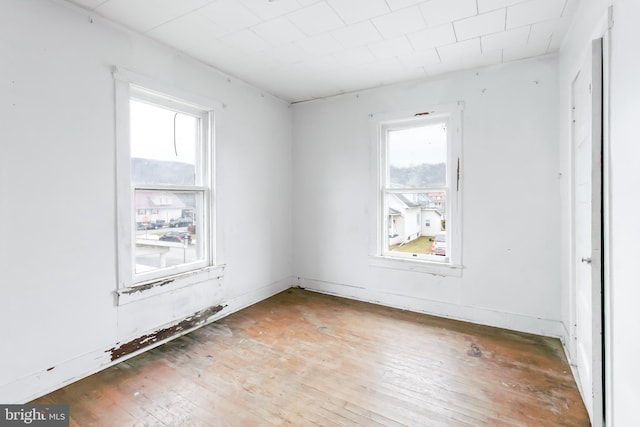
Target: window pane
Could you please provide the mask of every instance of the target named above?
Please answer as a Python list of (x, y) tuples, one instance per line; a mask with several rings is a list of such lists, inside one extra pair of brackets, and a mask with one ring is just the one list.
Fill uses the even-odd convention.
[(201, 226), (197, 220), (204, 217), (203, 206), (203, 193), (199, 191), (187, 192), (151, 190), (135, 190), (136, 229), (135, 260), (135, 270), (137, 274), (163, 268), (204, 260), (204, 239)]
[(446, 185), (447, 137), (447, 131), (444, 123), (399, 130), (389, 130), (388, 135), (388, 147), (389, 183), (391, 188), (406, 187), (412, 188), (421, 187), (442, 187)]
[(388, 250), (394, 252), (401, 252), (420, 255), (446, 255), (446, 242), (445, 229), (446, 191), (434, 191), (425, 193), (387, 193), (385, 197), (386, 221), (387, 219)]
[(140, 101), (130, 100), (131, 175), (132, 181), (135, 185), (171, 184), (176, 185), (196, 185), (196, 154), (198, 146), (199, 130), (199, 118), (190, 115)]

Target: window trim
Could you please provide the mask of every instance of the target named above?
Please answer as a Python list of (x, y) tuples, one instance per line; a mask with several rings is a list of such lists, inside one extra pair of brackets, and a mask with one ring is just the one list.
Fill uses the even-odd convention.
[[(146, 290), (161, 286), (168, 291), (185, 286), (184, 277), (190, 277), (187, 283), (198, 283), (211, 278), (211, 271), (223, 269), (224, 265), (216, 265), (217, 252), (215, 234), (216, 226), (215, 203), (216, 199), (215, 186), (215, 129), (214, 114), (224, 106), (220, 102), (189, 93), (138, 74), (113, 67), (112, 72), (115, 84), (116, 178), (116, 215), (117, 275), (117, 294), (120, 298), (126, 295), (142, 294)], [(200, 180), (192, 186), (146, 186), (142, 185), (136, 186), (131, 182), (130, 153), (130, 128), (129, 101), (133, 98), (178, 110), (201, 117), (201, 129), (205, 143), (198, 147), (198, 159), (200, 171), (197, 176)], [(182, 190), (202, 192), (204, 219), (201, 224), (203, 236), (206, 236), (203, 260), (142, 274), (135, 274), (135, 251), (133, 247), (135, 224), (135, 191), (143, 189), (180, 191)], [(175, 282), (175, 286), (164, 286), (170, 282)], [(158, 293), (156, 288), (152, 293)]]
[[(422, 272), (448, 276), (461, 276), (463, 267), (462, 260), (462, 192), (463, 184), (462, 161), (462, 115), (465, 103), (461, 102), (438, 105), (419, 110), (370, 114), (371, 138), (375, 147), (372, 151), (373, 190), (374, 209), (375, 215), (371, 225), (369, 261), (372, 266)], [(387, 139), (384, 134), (390, 129), (410, 128), (420, 124), (438, 123), (443, 121), (447, 122), (447, 180), (448, 184), (446, 217), (448, 247), (451, 251), (446, 260), (440, 261), (427, 256), (418, 258), (411, 254), (391, 253), (385, 248), (386, 239), (384, 233), (386, 229), (384, 195), (390, 191), (385, 187), (387, 170)], [(434, 189), (412, 188), (410, 192), (426, 192)], [(406, 192), (406, 189), (399, 189), (398, 193)]]

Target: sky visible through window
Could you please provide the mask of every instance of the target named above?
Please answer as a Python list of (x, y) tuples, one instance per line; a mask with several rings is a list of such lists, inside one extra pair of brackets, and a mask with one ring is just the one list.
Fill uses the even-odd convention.
[(403, 168), (425, 164), (433, 164), (446, 163), (447, 157), (447, 134), (445, 125), (441, 123), (429, 125), (400, 130), (394, 130), (389, 132), (389, 165), (393, 167)]
[[(130, 106), (130, 118), (131, 157), (195, 164), (196, 143), (198, 135), (198, 118), (182, 113), (178, 113), (162, 107), (131, 99)], [(174, 142), (174, 116), (175, 118), (175, 145)]]

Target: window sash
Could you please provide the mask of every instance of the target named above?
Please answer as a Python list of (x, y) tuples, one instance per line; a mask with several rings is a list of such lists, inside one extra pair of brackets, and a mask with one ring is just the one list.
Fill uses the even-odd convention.
[[(194, 195), (194, 205), (193, 209), (195, 217), (196, 237), (196, 242), (194, 247), (188, 246), (182, 250), (189, 249), (195, 251), (196, 259), (173, 265), (153, 269), (146, 271), (138, 271), (138, 243), (143, 243), (145, 239), (140, 240), (137, 229), (135, 215), (133, 218), (134, 222), (132, 226), (133, 237), (132, 242), (133, 246), (131, 252), (134, 281), (131, 286), (135, 286), (152, 279), (183, 273), (211, 265), (209, 251), (208, 237), (209, 233), (206, 220), (207, 214), (206, 210), (208, 197), (208, 190), (186, 190), (182, 189), (177, 191), (166, 190), (165, 188), (159, 189), (154, 189), (146, 187), (144, 189), (136, 188), (133, 190), (134, 198), (137, 191), (148, 191), (171, 192)], [(173, 231), (169, 225), (171, 221), (167, 221), (169, 227), (164, 231)]]
[[(431, 264), (434, 270), (439, 272), (450, 271), (458, 270), (462, 269), (462, 223), (461, 202), (462, 176), (460, 159), (462, 150), (462, 113), (465, 105), (461, 102), (431, 107), (421, 112), (412, 111), (370, 114), (372, 126), (372, 135), (378, 147), (374, 151), (377, 176), (376, 194), (375, 198), (378, 202), (378, 212), (375, 227), (372, 222), (372, 243), (371, 251), (373, 265), (414, 270), (406, 261), (420, 261), (426, 272)], [(387, 194), (428, 192), (446, 190), (446, 210), (445, 215), (447, 239), (447, 257), (432, 255), (421, 257), (394, 252), (390, 253), (388, 243), (388, 212), (385, 200)], [(447, 176), (446, 186), (413, 188), (389, 187), (388, 146), (388, 131), (401, 130), (430, 125), (443, 122), (447, 125)], [(383, 258), (392, 263), (381, 264)], [(399, 260), (397, 264), (392, 264), (393, 259)], [(374, 260), (380, 258), (380, 263)]]
[[(448, 204), (450, 190), (445, 187), (432, 187), (430, 188), (422, 188), (417, 190), (414, 188), (403, 188), (383, 189), (381, 199), (382, 205), (381, 209), (382, 227), (382, 231), (381, 235), (382, 239), (381, 254), (387, 257), (394, 257), (418, 260), (425, 260), (440, 263), (451, 263), (451, 258), (450, 254), (451, 248), (449, 243), (447, 247), (447, 255), (443, 256), (439, 256), (430, 254), (415, 254), (389, 250), (390, 242), (387, 230), (389, 229), (389, 208), (387, 195), (394, 194), (421, 194), (427, 192), (445, 192), (445, 204)], [(449, 209), (446, 209), (444, 217), (447, 226), (445, 230), (447, 242), (450, 242), (452, 237), (451, 228), (452, 226), (449, 221)], [(419, 228), (422, 229), (422, 221), (419, 221)]]
[[(116, 154), (117, 174), (118, 264), (118, 289), (124, 289), (144, 285), (177, 274), (191, 272), (214, 265), (215, 259), (213, 233), (215, 226), (212, 206), (214, 197), (213, 162), (213, 107), (201, 107), (208, 104), (217, 106), (217, 102), (193, 103), (179, 99), (192, 99), (189, 95), (168, 87), (166, 91), (162, 87), (157, 91), (144, 88), (135, 83), (136, 78), (145, 81), (140, 76), (127, 72), (121, 73), (114, 69), (116, 88), (116, 133), (117, 143)], [(131, 159), (129, 129), (129, 103), (131, 99), (148, 102), (161, 107), (199, 117), (199, 134), (195, 169), (196, 185), (133, 185), (131, 178)], [(203, 258), (193, 263), (187, 263), (143, 273), (136, 273), (135, 263), (136, 221), (135, 190), (147, 190), (192, 192), (202, 194), (202, 212), (199, 220), (203, 242)]]

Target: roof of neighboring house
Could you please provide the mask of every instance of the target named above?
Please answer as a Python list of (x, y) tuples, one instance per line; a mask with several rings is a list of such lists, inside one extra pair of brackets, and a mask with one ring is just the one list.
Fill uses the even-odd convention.
[(169, 192), (155, 191), (135, 191), (135, 209), (182, 209), (187, 208), (187, 204), (181, 199), (179, 194)]
[(426, 208), (424, 207), (420, 210), (425, 211), (432, 211), (436, 213), (440, 216), (442, 216), (442, 214), (439, 209), (435, 208)]
[(400, 211), (397, 210), (392, 208), (389, 208), (389, 215), (396, 216), (401, 214)]
[(400, 201), (408, 207), (411, 208), (420, 207), (421, 205), (417, 203), (415, 203), (411, 201), (405, 196), (402, 194), (394, 194)]

